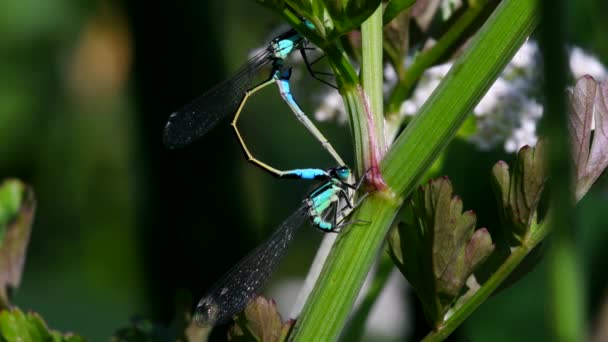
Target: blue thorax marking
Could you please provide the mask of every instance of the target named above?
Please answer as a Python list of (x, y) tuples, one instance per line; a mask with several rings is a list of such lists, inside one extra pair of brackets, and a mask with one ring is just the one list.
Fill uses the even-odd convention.
[(332, 182), (333, 182), (333, 178), (331, 182), (326, 182), (323, 184), (322, 184), (309, 194), (309, 199), (313, 200), (313, 199), (317, 197), (324, 192), (333, 187)]
[[(290, 53), (299, 48), (300, 48), (305, 39), (296, 31), (292, 29), (292, 30), (281, 36), (276, 38), (272, 43), (273, 53), (275, 58), (280, 59), (285, 59)], [(303, 22), (310, 30), (315, 30), (314, 24), (308, 20), (304, 19)]]
[(312, 198), (312, 207), (319, 212), (323, 211), (324, 208), (327, 207), (327, 204), (331, 204), (331, 200), (332, 196), (334, 196), (337, 191), (340, 191), (335, 187), (332, 187), (328, 188), (324, 191), (316, 195)]
[(334, 198), (336, 193), (332, 192), (327, 194), (327, 197), (325, 201), (321, 201), (316, 204), (314, 208), (314, 209), (319, 215), (332, 205), (336, 200), (337, 202), (337, 198)]
[(296, 38), (298, 43), (302, 38), (298, 35), (292, 38), (279, 40), (274, 45), (274, 57), (281, 59), (285, 59), (294, 49), (296, 45)]

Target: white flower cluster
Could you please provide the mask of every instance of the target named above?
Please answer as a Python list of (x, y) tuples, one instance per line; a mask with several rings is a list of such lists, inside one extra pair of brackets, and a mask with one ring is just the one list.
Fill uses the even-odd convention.
[[(502, 143), (506, 152), (514, 152), (524, 145), (535, 146), (537, 139), (537, 124), (543, 112), (540, 96), (540, 55), (537, 43), (529, 39), (520, 49), (474, 110), (477, 123), (477, 131), (468, 139), (482, 150), (491, 149)], [(402, 104), (400, 111), (401, 116), (415, 115), (450, 69), (453, 63), (447, 63), (429, 69), (424, 73), (411, 97)], [(601, 64), (597, 58), (586, 53), (578, 47), (570, 49), (570, 68), (574, 79), (588, 74), (599, 80), (605, 79), (608, 74), (606, 67)], [(316, 120), (327, 120), (336, 117), (346, 121), (346, 115), (342, 102), (335, 92), (324, 97), (319, 108), (315, 114)], [(390, 66), (385, 68), (385, 92), (389, 91), (396, 82), (396, 75)]]
[(514, 152), (524, 145), (534, 146), (537, 142), (536, 127), (538, 121), (544, 112), (542, 107), (534, 96), (537, 92), (540, 76), (538, 67), (540, 60), (538, 45), (532, 41), (527, 41), (520, 49), (474, 110), (477, 121), (477, 131), (469, 140), (483, 150), (488, 150), (503, 142), (506, 152)]

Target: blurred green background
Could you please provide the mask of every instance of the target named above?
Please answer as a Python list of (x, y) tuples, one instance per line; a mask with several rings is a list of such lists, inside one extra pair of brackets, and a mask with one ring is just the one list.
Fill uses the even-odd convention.
[[(19, 177), (32, 185), (39, 201), (24, 277), (13, 302), (25, 310), (39, 311), (52, 328), (79, 333), (93, 340), (104, 340), (136, 314), (166, 323), (172, 319), (176, 291), (184, 288), (196, 298), (295, 209), (310, 187), (307, 183), (276, 180), (246, 163), (227, 123), (222, 124), (198, 142), (183, 150), (169, 151), (162, 146), (161, 131), (169, 114), (238, 68), (254, 48), (269, 40), (281, 19), (251, 1), (186, 1), (157, 5), (142, 1), (66, 1), (6, 0), (0, 7), (0, 177)], [(289, 114), (276, 92), (269, 90), (249, 101), (243, 128), (257, 155), (283, 168), (333, 166), (329, 157)], [(502, 340), (543, 339), (544, 304), (542, 260), (539, 267), (522, 281), (488, 301), (453, 338)], [(607, 180), (603, 179), (580, 205), (582, 248), (585, 252), (589, 315), (594, 318), (608, 299), (605, 246), (608, 241)], [(497, 159), (513, 160), (498, 150), (483, 153), (459, 140), (449, 147), (443, 174), (449, 175), (466, 206), (478, 212), (481, 227), (497, 223), (487, 174)], [(570, 41), (594, 54), (608, 65), (607, 23), (608, 4), (589, 0), (577, 2), (570, 13)], [(304, 230), (273, 281), (284, 275), (304, 275), (321, 237), (317, 231)], [(312, 113), (319, 99), (308, 94), (331, 91), (302, 76), (294, 93), (306, 112)], [(348, 129), (326, 122), (319, 125), (346, 160), (351, 161)], [(417, 316), (413, 335), (426, 332), (421, 316)]]

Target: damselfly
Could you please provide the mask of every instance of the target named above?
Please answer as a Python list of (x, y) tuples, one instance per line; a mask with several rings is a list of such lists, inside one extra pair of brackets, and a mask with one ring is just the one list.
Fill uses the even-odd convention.
[[(291, 68), (285, 67), (284, 59), (294, 51), (301, 51), (309, 71), (314, 77), (321, 80), (312, 69), (306, 57), (307, 40), (295, 30), (291, 29), (272, 40), (264, 50), (256, 55), (237, 71), (234, 76), (218, 84), (171, 115), (164, 129), (163, 138), (165, 145), (170, 148), (176, 148), (186, 146), (201, 137), (214, 127), (221, 119), (230, 115), (234, 115), (232, 125), (242, 147), (249, 161), (278, 177), (283, 177), (287, 174), (294, 174), (290, 171), (282, 171), (258, 160), (250, 152), (237, 127), (237, 122), (244, 106), (250, 96), (260, 90), (273, 83), (277, 84), (281, 96), (301, 123), (305, 126), (331, 155), (340, 166), (345, 164), (333, 147), (305, 114), (292, 96), (289, 83)], [(270, 77), (265, 81), (252, 87), (252, 83), (261, 70), (267, 65), (271, 65)], [(309, 28), (314, 29), (313, 25), (305, 19), (304, 22)]]
[[(347, 188), (355, 189), (359, 187), (361, 181), (356, 185), (346, 183), (351, 173), (347, 167), (339, 167), (327, 170), (329, 178), (304, 199), (300, 207), (280, 225), (268, 239), (258, 246), (236, 265), (216, 283), (210, 289), (198, 303), (194, 318), (199, 325), (212, 326), (224, 323), (243, 310), (251, 299), (255, 297), (266, 283), (276, 267), (285, 254), (288, 247), (307, 218), (313, 226), (325, 232), (337, 232), (341, 227), (358, 221), (345, 222), (344, 219), (358, 203), (353, 206), (351, 200), (347, 194)], [(327, 220), (324, 216), (331, 207), (335, 210), (333, 220)], [(346, 204), (345, 208), (340, 208), (340, 199), (344, 200)]]

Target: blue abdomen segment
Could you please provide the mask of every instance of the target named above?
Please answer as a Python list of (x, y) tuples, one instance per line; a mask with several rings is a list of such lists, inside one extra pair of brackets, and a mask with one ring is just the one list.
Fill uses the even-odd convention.
[(296, 169), (287, 171), (280, 177), (283, 178), (300, 179), (311, 180), (315, 180), (326, 179), (329, 177), (326, 171), (321, 169), (311, 168), (306, 168), (304, 169)]
[(293, 95), (291, 94), (289, 81), (288, 77), (286, 80), (284, 76), (280, 76), (282, 77), (277, 81), (281, 84), (278, 84), (279, 88), (285, 95), (285, 99), (288, 101), (294, 102), (295, 104), (295, 100), (293, 99)]

